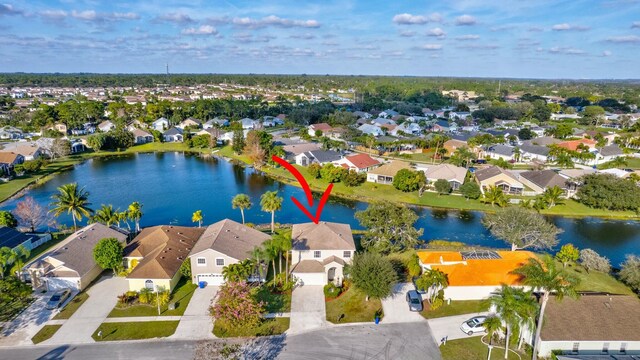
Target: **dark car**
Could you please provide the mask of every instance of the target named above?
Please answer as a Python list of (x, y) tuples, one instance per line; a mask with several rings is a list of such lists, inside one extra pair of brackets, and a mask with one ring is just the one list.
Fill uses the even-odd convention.
[(406, 300), (409, 306), (410, 311), (419, 312), (423, 310), (423, 304), (421, 295), (415, 290), (411, 290), (407, 292), (406, 296)]
[(58, 308), (67, 300), (71, 293), (70, 289), (64, 289), (56, 291), (49, 300), (46, 305), (46, 309), (51, 310)]

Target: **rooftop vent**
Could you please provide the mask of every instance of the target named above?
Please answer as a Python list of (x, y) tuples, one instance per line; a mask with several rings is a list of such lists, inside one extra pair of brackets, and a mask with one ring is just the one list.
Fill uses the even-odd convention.
[(226, 232), (230, 232), (230, 229), (226, 229)]
[(178, 232), (179, 236), (180, 235), (184, 234), (182, 232)]
[(234, 238), (237, 239), (240, 237), (236, 235), (235, 234)]
[(165, 257), (163, 256), (159, 257), (162, 259), (165, 259)]

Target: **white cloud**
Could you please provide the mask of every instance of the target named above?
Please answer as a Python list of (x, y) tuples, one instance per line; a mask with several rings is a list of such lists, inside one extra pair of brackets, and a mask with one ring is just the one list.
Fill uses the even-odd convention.
[(636, 28), (640, 29), (640, 21), (635, 21), (637, 22), (633, 22), (631, 26), (632, 30), (634, 28)]
[(438, 44), (425, 44), (420, 47), (419, 48), (423, 50), (434, 51), (440, 50), (442, 49), (442, 45)]
[(640, 36), (634, 35), (626, 35), (622, 36), (619, 36), (607, 38), (606, 41), (614, 43), (640, 43)]
[(0, 16), (7, 15), (22, 15), (25, 13), (21, 10), (19, 10), (13, 7), (13, 5), (9, 4), (0, 4)]
[(603, 51), (602, 56), (604, 57), (608, 57), (612, 55), (612, 52), (608, 50), (604, 50), (606, 51)]
[(438, 13), (433, 13), (429, 15), (425, 16), (421, 15), (414, 15), (406, 13), (401, 13), (403, 14), (398, 14), (393, 17), (392, 20), (394, 23), (404, 25), (409, 25), (424, 24), (430, 22), (442, 22), (442, 16)]
[(583, 50), (570, 47), (557, 47), (557, 46), (549, 49), (549, 53), (556, 54), (577, 55), (584, 55), (585, 51)]
[(456, 18), (455, 23), (456, 25), (461, 26), (467, 26), (474, 25), (478, 22), (477, 21), (473, 16), (465, 14)]
[(459, 36), (454, 39), (462, 41), (476, 40), (480, 38), (480, 36), (475, 34), (469, 34), (465, 35)]
[(585, 31), (590, 29), (590, 27), (586, 26), (574, 25), (566, 23), (560, 23), (562, 24), (557, 24), (552, 26), (552, 30), (555, 31)]
[(427, 31), (427, 36), (430, 36), (439, 38), (443, 38), (446, 36), (446, 32), (440, 28), (438, 27), (439, 28), (434, 28)]
[(318, 28), (322, 25), (316, 20), (297, 20), (285, 19), (272, 15), (260, 19), (248, 18), (250, 17), (236, 18), (232, 19), (231, 23), (239, 27), (256, 28), (261, 28), (271, 26), (287, 28), (299, 27), (304, 28)]
[[(99, 13), (93, 10), (78, 11), (74, 10), (70, 14), (71, 17), (80, 20), (84, 21), (101, 22), (107, 21), (130, 20), (136, 20), (140, 18), (138, 14), (130, 12), (126, 13)], [(62, 12), (58, 12), (58, 16), (62, 15), (63, 12), (65, 17), (67, 15), (63, 10)], [(49, 14), (51, 15), (51, 11)]]
[(213, 26), (207, 25), (203, 25), (197, 28), (191, 28), (183, 29), (181, 33), (184, 35), (214, 35), (218, 33), (218, 32)]

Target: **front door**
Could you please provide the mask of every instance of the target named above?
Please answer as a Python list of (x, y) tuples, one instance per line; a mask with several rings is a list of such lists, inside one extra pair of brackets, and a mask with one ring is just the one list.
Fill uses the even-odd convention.
[(328, 270), (328, 280), (329, 282), (333, 282), (335, 278), (335, 275), (336, 269), (337, 268), (333, 267)]

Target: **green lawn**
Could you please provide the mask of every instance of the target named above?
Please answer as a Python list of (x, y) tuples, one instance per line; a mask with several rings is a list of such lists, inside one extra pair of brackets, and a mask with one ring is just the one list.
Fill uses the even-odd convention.
[(65, 319), (69, 319), (81, 306), (89, 297), (88, 293), (84, 292), (80, 292), (52, 319), (56, 320)]
[[(576, 265), (572, 266), (568, 266), (567, 271), (578, 278), (581, 281), (577, 287), (577, 291), (590, 292), (601, 292), (613, 294), (624, 294), (633, 295), (632, 290), (620, 281), (608, 274), (596, 271), (587, 272), (582, 266)], [(562, 266), (559, 262), (557, 266), (561, 267)]]
[(264, 319), (258, 327), (252, 329), (248, 328), (243, 328), (237, 329), (228, 327), (223, 321), (219, 320), (215, 321), (214, 326), (213, 333), (217, 338), (238, 337), (247, 337), (266, 336), (282, 334), (290, 327), (290, 318), (282, 317), (283, 318)]
[(382, 313), (382, 306), (380, 300), (372, 298), (367, 302), (363, 293), (352, 287), (335, 299), (326, 301), (326, 319), (333, 323), (373, 322), (375, 318), (376, 312)]
[(265, 285), (260, 288), (260, 291), (256, 295), (257, 300), (265, 303), (265, 312), (270, 313), (289, 312), (291, 309), (291, 291), (283, 294), (277, 294), (270, 292), (271, 288)]
[[(174, 310), (169, 310), (167, 305), (161, 306), (160, 311), (161, 311), (160, 316), (182, 316), (194, 292), (198, 285), (190, 283), (190, 279), (183, 277), (179, 282), (174, 289), (170, 302), (176, 305)], [(108, 317), (128, 317), (151, 316), (158, 316), (158, 311), (156, 306), (154, 305), (141, 304), (127, 307), (122, 309), (117, 306), (111, 311)]]
[(428, 302), (424, 301), (424, 310), (419, 314), (428, 319), (458, 315), (467, 314), (473, 314), (488, 311), (489, 306), (489, 302), (484, 300), (468, 300), (466, 301), (453, 301), (449, 304), (446, 303), (436, 310), (429, 309)]
[[(486, 360), (488, 353), (488, 347), (480, 341), (481, 337), (471, 337), (460, 339), (447, 341), (446, 345), (439, 346), (443, 360)], [(504, 359), (504, 349), (493, 348), (491, 356), (491, 360), (499, 360)], [(527, 360), (531, 358), (530, 351), (526, 354), (522, 354), (520, 359), (516, 354), (509, 352), (508, 360)]]
[(46, 340), (50, 339), (58, 330), (62, 325), (45, 325), (40, 331), (33, 336), (31, 340), (35, 344), (37, 344)]
[[(96, 341), (134, 340), (167, 337), (173, 335), (180, 321), (151, 321), (149, 322), (135, 322), (113, 323), (102, 323), (94, 333), (93, 332), (92, 338)], [(97, 336), (100, 331), (102, 332), (102, 336)]]
[[(627, 160), (627, 165), (624, 165), (624, 168), (635, 169), (640, 169), (640, 158), (632, 157), (627, 157), (626, 162)], [(606, 169), (607, 167), (607, 163), (603, 164), (598, 165), (599, 170), (600, 169)]]
[(29, 174), (21, 177), (17, 177), (7, 183), (1, 182), (0, 185), (0, 202), (2, 202), (29, 185), (36, 183), (40, 183), (47, 180), (47, 178), (56, 173), (68, 170), (81, 161), (81, 159), (69, 157), (59, 160), (53, 161), (48, 165), (37, 172), (33, 174)]

